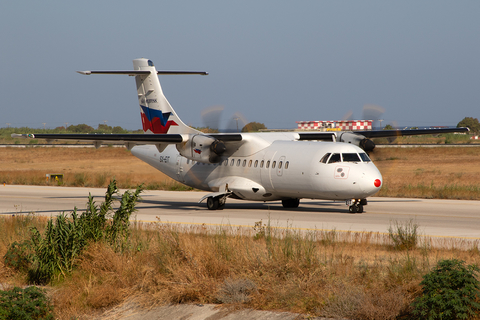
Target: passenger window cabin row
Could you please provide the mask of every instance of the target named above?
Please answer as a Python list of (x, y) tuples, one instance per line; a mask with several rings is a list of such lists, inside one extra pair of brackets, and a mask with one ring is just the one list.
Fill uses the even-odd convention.
[[(366, 162), (372, 162), (366, 153), (359, 153), (361, 154), (354, 153), (327, 153), (321, 158), (320, 163), (328, 164), (342, 162), (353, 162), (357, 163)], [(248, 167), (261, 168), (271, 168), (273, 169), (277, 167), (277, 161), (263, 160), (255, 160), (255, 163), (251, 158), (248, 162)], [(218, 166), (222, 165), (224, 166), (228, 166), (247, 167), (247, 159), (242, 160), (240, 159), (226, 159), (220, 163), (212, 164)], [(278, 165), (278, 169), (284, 168), (288, 169), (289, 165), (289, 161), (284, 162), (279, 160)], [(192, 165), (201, 165), (211, 165), (208, 164), (192, 161)], [(190, 164), (190, 159), (187, 159), (187, 164)]]
[[(273, 169), (277, 167), (277, 161), (272, 161), (268, 160), (266, 161), (262, 160), (260, 161), (256, 159), (254, 163), (253, 160), (248, 160), (248, 167), (252, 167), (257, 168), (257, 167), (264, 168), (271, 168)], [(230, 165), (231, 166), (243, 167), (247, 167), (247, 161), (245, 158), (243, 161), (240, 159), (225, 159), (222, 163), (212, 164), (219, 166), (221, 165), (226, 166)], [(289, 165), (289, 161), (284, 162), (279, 160), (278, 165), (278, 169), (285, 168), (283, 169), (288, 169)], [(199, 164), (207, 165), (211, 164), (207, 164), (198, 162), (192, 160), (192, 165)], [(190, 159), (187, 159), (187, 164), (190, 164)]]

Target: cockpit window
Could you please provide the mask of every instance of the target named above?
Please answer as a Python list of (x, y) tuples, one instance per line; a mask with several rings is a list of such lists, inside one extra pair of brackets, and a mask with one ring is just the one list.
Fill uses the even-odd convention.
[(341, 162), (341, 158), (339, 153), (334, 153), (330, 158), (328, 162), (328, 163), (332, 163)]
[(148, 60), (148, 66), (153, 67), (154, 65), (152, 61), (150, 60)]
[(342, 155), (344, 163), (345, 162), (361, 162), (360, 159), (359, 155), (356, 153), (343, 153)]
[(363, 162), (371, 162), (371, 160), (366, 153), (360, 153), (360, 156)]
[(327, 163), (327, 161), (329, 157), (331, 154), (332, 153), (327, 153), (321, 158), (320, 162), (323, 163)]

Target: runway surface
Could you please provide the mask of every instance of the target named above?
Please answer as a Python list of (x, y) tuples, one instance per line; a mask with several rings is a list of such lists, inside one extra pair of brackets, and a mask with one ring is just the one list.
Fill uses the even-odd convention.
[[(338, 231), (364, 231), (387, 232), (393, 221), (404, 222), (413, 219), (420, 227), (420, 234), (437, 237), (458, 237), (473, 240), (480, 239), (480, 201), (387, 198), (375, 197), (369, 198), (364, 214), (350, 214), (344, 202), (339, 202), (302, 199), (298, 209), (284, 209), (280, 202), (265, 203), (243, 201), (228, 199), (224, 210), (211, 211), (207, 209), (205, 203), (197, 204), (198, 200), (206, 193), (198, 192), (146, 191), (141, 195), (143, 199), (138, 205), (137, 220), (149, 222), (157, 221), (193, 224), (248, 226), (253, 227), (256, 222), (262, 220), (264, 224), (269, 220), (272, 226), (306, 229), (334, 229)], [(106, 188), (81, 188), (37, 186), (0, 185), (0, 215), (24, 214), (31, 213), (50, 216), (65, 212), (71, 212), (75, 206), (80, 211), (84, 210), (90, 192), (98, 204), (102, 203)]]

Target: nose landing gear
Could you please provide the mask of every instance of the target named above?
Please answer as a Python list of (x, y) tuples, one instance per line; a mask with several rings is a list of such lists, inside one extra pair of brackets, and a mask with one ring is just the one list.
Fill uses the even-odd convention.
[(367, 200), (365, 199), (352, 199), (354, 200), (349, 200), (347, 201), (347, 205), (349, 205), (349, 212), (354, 214), (357, 213), (363, 213), (364, 209), (364, 205), (367, 205)]

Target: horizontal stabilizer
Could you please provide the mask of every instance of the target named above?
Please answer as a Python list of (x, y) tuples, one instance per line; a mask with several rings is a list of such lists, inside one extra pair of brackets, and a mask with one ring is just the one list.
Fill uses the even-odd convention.
[[(137, 75), (147, 75), (151, 73), (151, 71), (147, 70), (132, 70), (130, 71), (77, 71), (77, 73), (85, 75), (98, 74), (103, 74), (124, 75), (134, 76)], [(157, 74), (168, 75), (187, 75), (191, 74), (208, 75), (208, 72), (188, 71), (157, 71)]]

